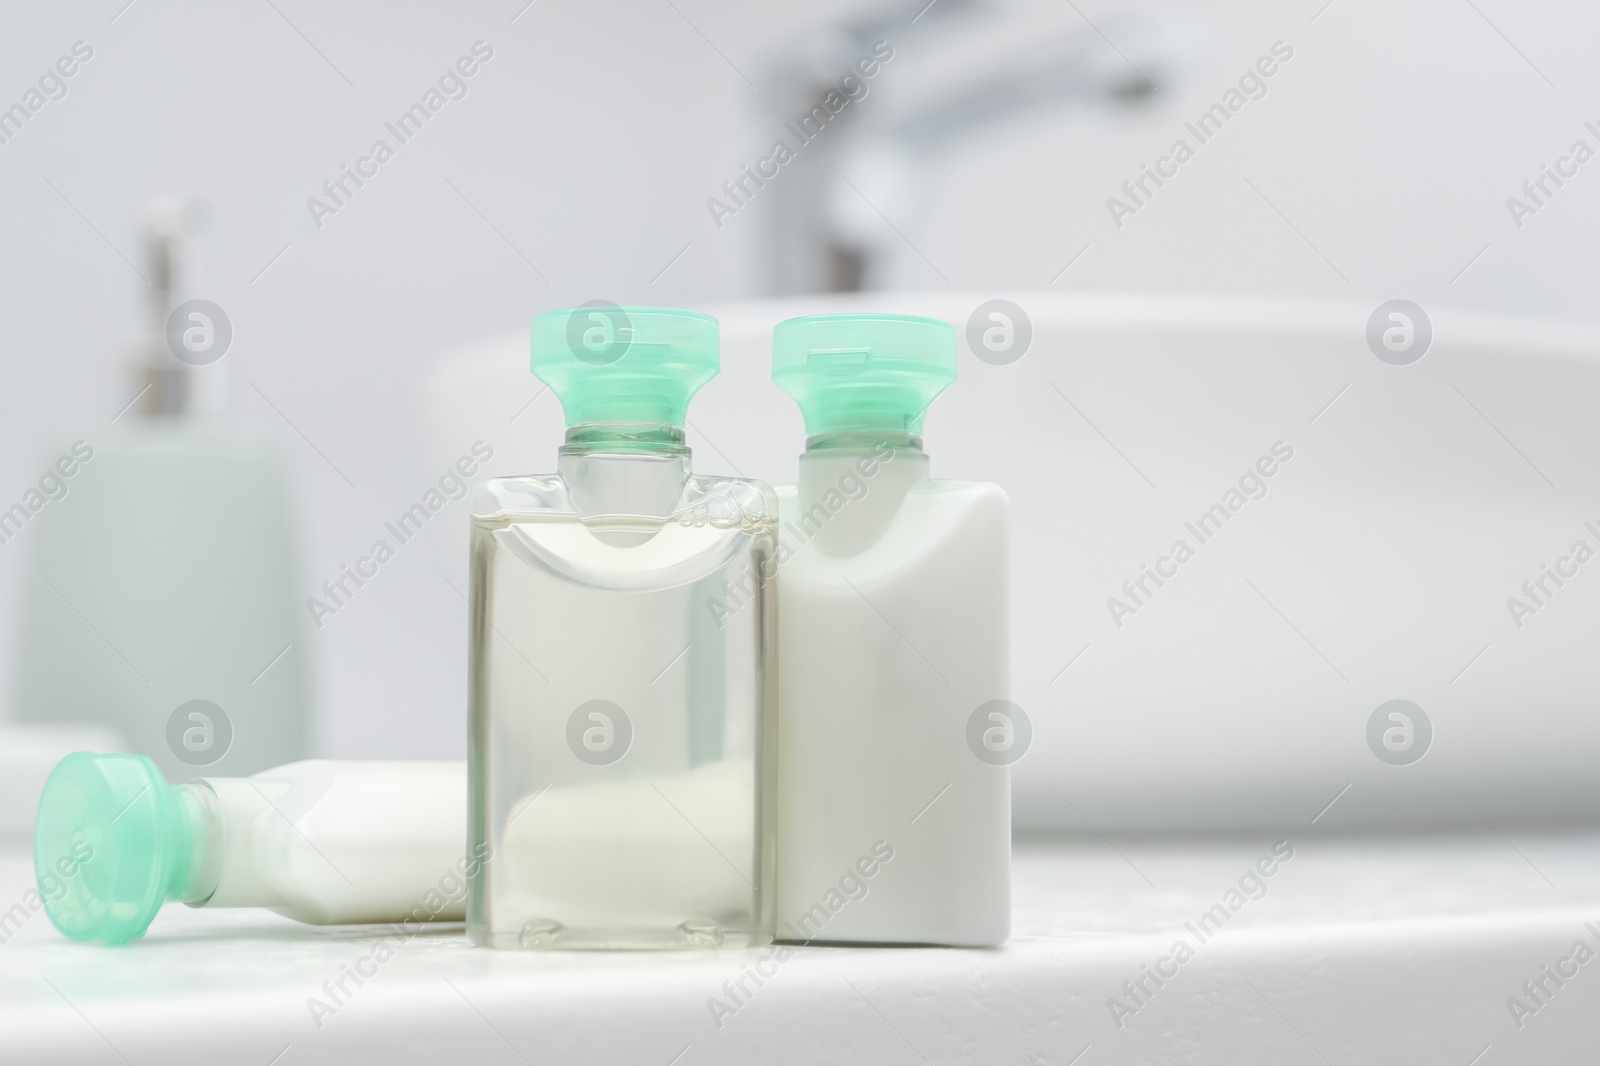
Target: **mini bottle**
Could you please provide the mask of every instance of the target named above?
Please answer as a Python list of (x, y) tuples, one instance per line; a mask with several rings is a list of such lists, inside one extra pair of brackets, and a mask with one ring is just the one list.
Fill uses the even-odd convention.
[(475, 944), (514, 948), (658, 948), (757, 945), (771, 940), (771, 741), (775, 608), (768, 579), (775, 564), (776, 498), (763, 482), (693, 474), (683, 429), (689, 400), (719, 369), (717, 321), (686, 311), (608, 307), (541, 314), (532, 326), (532, 369), (561, 400), (568, 428), (554, 474), (503, 478), (486, 483), (475, 502), (472, 528), (469, 697), (470, 840), (497, 855), (471, 882), (467, 930)]
[(1009, 691), (1006, 495), (992, 484), (934, 480), (920, 440), (925, 409), (956, 377), (956, 333), (947, 323), (903, 316), (858, 314), (793, 319), (779, 324), (774, 335), (774, 381), (799, 402), (808, 436), (796, 486), (780, 488), (778, 939), (807, 941), (995, 945), (1008, 939), (1010, 923), (1010, 746), (1016, 737)]
[(170, 785), (146, 755), (78, 753), (61, 760), (44, 785), (33, 841), (38, 891), (51, 922), (71, 940), (122, 943), (142, 936), (165, 902), (182, 902), (194, 907), (263, 907), (306, 923), (329, 924), (463, 920), (467, 877), (493, 856), (487, 851), (467, 851), (462, 825), (466, 806), (466, 767), (461, 762), (298, 762), (242, 778), (204, 778), (188, 784)]

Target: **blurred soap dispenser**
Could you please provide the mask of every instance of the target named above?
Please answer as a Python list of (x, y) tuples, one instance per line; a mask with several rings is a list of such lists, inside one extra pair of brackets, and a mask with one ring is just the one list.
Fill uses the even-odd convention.
[(198, 766), (221, 776), (243, 776), (308, 756), (311, 708), (306, 615), (298, 603), (299, 581), (285, 470), (274, 448), (245, 434), (226, 419), (231, 323), (218, 305), (191, 297), (193, 237), (203, 220), (196, 202), (162, 198), (147, 209), (146, 232), (151, 322), (141, 345), (142, 380), (127, 391), (137, 398), (107, 424), (85, 429), (47, 453), (50, 488), (20, 534), (31, 541), (31, 569), (25, 584), (16, 711), (20, 719), (42, 722), (92, 721), (115, 728), (133, 752), (149, 755), (167, 776), (186, 780)]

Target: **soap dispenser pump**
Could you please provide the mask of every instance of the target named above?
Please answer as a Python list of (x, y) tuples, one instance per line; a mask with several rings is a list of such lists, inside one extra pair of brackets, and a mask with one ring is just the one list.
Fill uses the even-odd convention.
[(153, 202), (145, 220), (151, 321), (142, 338), (137, 396), (122, 412), (48, 452), (61, 487), (18, 534), (30, 542), (20, 639), (17, 718), (38, 723), (96, 722), (113, 728), (133, 752), (150, 756), (168, 777), (187, 778), (199, 767), (223, 776), (240, 776), (307, 757), (311, 714), (308, 633), (300, 592), (287, 478), (275, 448), (242, 432), (225, 418), (230, 322), (216, 303), (192, 299), (192, 240), (202, 216), (194, 201), (166, 199)]

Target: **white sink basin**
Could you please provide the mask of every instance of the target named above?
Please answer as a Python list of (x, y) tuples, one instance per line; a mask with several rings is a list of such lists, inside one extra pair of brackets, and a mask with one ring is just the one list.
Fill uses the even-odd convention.
[[(938, 476), (999, 481), (1013, 502), (1014, 691), (1036, 727), (1032, 751), (1015, 767), (1016, 821), (1024, 829), (1234, 828), (1304, 822), (1338, 797), (1321, 821), (1332, 826), (1415, 819), (1470, 821), (1600, 815), (1591, 758), (1599, 746), (1600, 560), (1579, 567), (1530, 614), (1514, 619), (1507, 602), (1568, 554), (1579, 539), (1600, 550), (1600, 443), (1600, 328), (1431, 309), (1433, 343), (1421, 361), (1402, 366), (1379, 361), (1364, 338), (1372, 305), (1220, 297), (1013, 295), (1032, 320), (1032, 347), (1013, 365), (987, 365), (963, 349), (959, 382), (929, 410), (925, 440)], [(724, 372), (693, 405), (689, 433), (699, 469), (791, 480), (804, 437), (796, 407), (767, 380), (770, 327), (788, 315), (863, 308), (932, 315), (963, 326), (986, 294), (830, 297), (708, 308), (724, 322)], [(441, 374), (436, 435), (446, 451), (479, 437), (494, 441), (503, 469), (550, 469), (562, 421), (548, 395), (506, 425), (539, 387), (526, 372), (526, 337), (519, 332), (462, 352)], [(1422, 707), (1434, 731), (1426, 757), (1407, 766), (1382, 762), (1368, 746), (1367, 722), (1379, 705), (1400, 698)], [(1204, 543), (1188, 527), (1280, 441), (1294, 455)], [(1183, 539), (1195, 555), (1135, 603), (1123, 589)], [(1136, 609), (1114, 617), (1111, 596)]]

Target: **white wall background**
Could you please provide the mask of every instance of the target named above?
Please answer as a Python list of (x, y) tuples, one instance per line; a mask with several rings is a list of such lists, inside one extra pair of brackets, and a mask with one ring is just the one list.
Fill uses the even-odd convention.
[[(98, 0), (10, 9), (0, 17), (0, 103), (10, 103), (78, 39), (94, 46), (94, 59), (0, 153), (0, 499), (20, 495), (59, 440), (105, 424), (137, 391), (130, 362), (142, 319), (137, 213), (148, 197), (173, 192), (203, 196), (214, 214), (201, 290), (231, 315), (237, 417), (276, 437), (298, 475), (307, 590), (354, 557), (470, 443), (427, 441), (429, 378), (444, 351), (524, 326), (534, 313), (591, 299), (696, 307), (755, 295), (760, 233), (747, 216), (713, 228), (704, 200), (774, 137), (757, 89), (770, 60), (855, 5), (704, 0), (328, 6), (283, 0), (214, 5)], [(1591, 57), (1600, 12), (1575, 0), (1532, 7), (1496, 0), (1238, 2), (1167, 7), (1211, 28), (1179, 85), (1146, 110), (1114, 116), (1059, 109), (996, 128), (928, 168), (929, 210), (897, 221), (910, 242), (889, 264), (898, 288), (949, 288), (1002, 295), (1051, 288), (1282, 294), (1596, 318), (1600, 161), (1591, 162), (1520, 230), (1504, 201), (1555, 159), (1600, 116), (1600, 76)], [(323, 755), (446, 756), (464, 752), (464, 605), (443, 579), (461, 582), (460, 532), (440, 522), (314, 638), (324, 703), (317, 744)], [(1104, 202), (1279, 38), (1295, 47), (1294, 61), (1137, 216), (1114, 228)], [(304, 203), (479, 38), (495, 48), (464, 99), (451, 103), (339, 213), (316, 229)], [(731, 367), (705, 394), (703, 462), (785, 481), (794, 465), (748, 437), (743, 400), (767, 388), (762, 367)], [(1020, 42), (1106, 20), (1121, 4), (992, 3), (973, 25)], [(865, 108), (937, 82), (951, 66), (950, 41), (909, 23)], [(11, 689), (27, 533), (0, 549), (0, 693)], [(510, 423), (536, 387), (506, 397), (504, 455), (553, 449), (558, 417), (547, 398)]]

